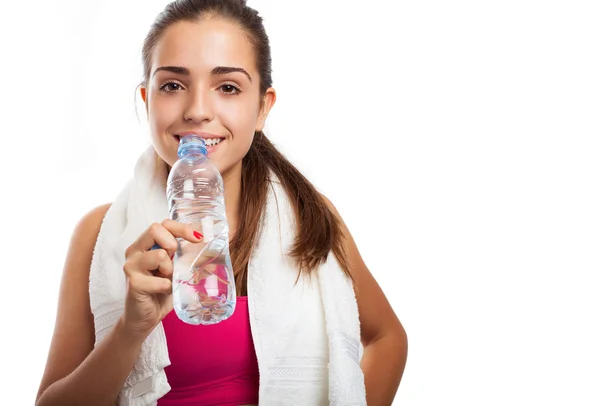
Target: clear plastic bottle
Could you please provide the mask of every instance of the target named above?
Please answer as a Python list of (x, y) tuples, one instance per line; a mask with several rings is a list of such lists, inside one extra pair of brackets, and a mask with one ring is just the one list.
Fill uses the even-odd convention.
[(203, 235), (203, 242), (194, 243), (178, 238), (179, 246), (174, 258), (173, 289), (173, 302), (176, 313), (181, 320), (190, 324), (215, 324), (228, 318), (235, 310), (236, 292), (229, 250), (229, 229), (225, 209), (223, 180), (216, 166), (208, 159), (206, 145), (203, 139), (196, 135), (186, 135), (180, 139), (178, 151), (179, 160), (172, 167), (168, 177), (166, 193), (169, 207), (169, 218), (183, 223), (190, 224)]

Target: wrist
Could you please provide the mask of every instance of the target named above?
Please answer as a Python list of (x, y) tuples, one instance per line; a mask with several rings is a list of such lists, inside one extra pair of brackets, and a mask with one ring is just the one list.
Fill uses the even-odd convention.
[(117, 322), (114, 329), (114, 332), (119, 341), (125, 344), (127, 347), (139, 350), (150, 332), (141, 332), (131, 328), (128, 326), (123, 317), (121, 317)]

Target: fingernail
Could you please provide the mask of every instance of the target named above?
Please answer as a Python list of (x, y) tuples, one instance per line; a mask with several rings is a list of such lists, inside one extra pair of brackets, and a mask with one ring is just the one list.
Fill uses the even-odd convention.
[(196, 238), (198, 239), (202, 239), (203, 237), (203, 235), (196, 231), (193, 232), (193, 233)]
[(170, 257), (171, 260), (173, 260), (175, 254), (172, 254)]

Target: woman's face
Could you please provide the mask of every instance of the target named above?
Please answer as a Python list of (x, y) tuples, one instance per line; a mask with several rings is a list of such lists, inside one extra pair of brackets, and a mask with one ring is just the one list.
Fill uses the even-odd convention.
[(219, 18), (204, 18), (195, 22), (179, 22), (167, 28), (155, 47), (147, 87), (140, 90), (146, 105), (152, 141), (160, 157), (171, 167), (177, 159), (179, 137), (187, 133), (198, 133), (207, 143), (209, 157), (224, 177), (233, 169), (241, 170), (241, 161), (249, 149), (255, 132), (263, 129), (266, 118), (275, 100), (275, 91), (269, 88), (264, 96), (259, 91), (259, 75), (257, 70), (254, 50), (244, 33), (237, 25)]

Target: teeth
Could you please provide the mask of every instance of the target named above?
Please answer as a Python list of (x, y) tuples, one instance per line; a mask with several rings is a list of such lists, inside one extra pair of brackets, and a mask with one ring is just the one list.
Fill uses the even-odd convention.
[(222, 140), (220, 138), (217, 138), (213, 139), (205, 139), (205, 142), (207, 146), (211, 146), (216, 145)]
[[(218, 144), (224, 139), (220, 138), (209, 138), (211, 139), (204, 138), (204, 141), (207, 146), (213, 146)], [(177, 140), (180, 141), (181, 137), (182, 136), (176, 135)]]

